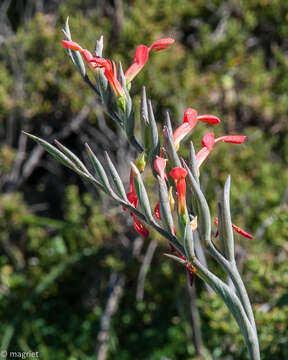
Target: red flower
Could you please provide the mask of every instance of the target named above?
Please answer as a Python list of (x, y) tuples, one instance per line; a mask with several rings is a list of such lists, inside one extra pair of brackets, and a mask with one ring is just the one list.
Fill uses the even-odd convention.
[(235, 136), (231, 135), (223, 136), (220, 137), (215, 139), (214, 134), (215, 133), (208, 133), (206, 134), (205, 134), (202, 140), (202, 147), (198, 152), (196, 155), (196, 159), (198, 168), (199, 169), (201, 165), (206, 159), (209, 155), (214, 145), (215, 144), (222, 141), (225, 142), (239, 144), (240, 144), (246, 141), (246, 136)]
[(154, 169), (156, 170), (160, 177), (163, 181), (168, 181), (167, 174), (166, 176), (165, 170), (167, 159), (161, 158), (163, 157), (156, 156), (156, 159), (154, 161), (153, 166), (154, 164)]
[(90, 60), (91, 63), (95, 65), (95, 67), (99, 67), (103, 69), (104, 70), (104, 74), (107, 79), (109, 82), (117, 97), (123, 97), (125, 96), (125, 92), (123, 88), (117, 78), (117, 71), (116, 66), (114, 62), (103, 58), (95, 57)]
[[(237, 232), (244, 237), (251, 239), (255, 238), (254, 237), (254, 236), (245, 231), (239, 227), (232, 223), (232, 228)], [(214, 220), (215, 225), (218, 226), (218, 219), (217, 216)], [(218, 230), (216, 235), (217, 236), (218, 234)]]
[(84, 49), (77, 43), (73, 41), (62, 40), (62, 44), (64, 48), (68, 48), (72, 50), (79, 51), (83, 57), (86, 62), (91, 66), (90, 61), (93, 57), (93, 55), (88, 50)]
[[(138, 199), (135, 188), (132, 170), (130, 172), (130, 178), (129, 193), (127, 193), (127, 197), (129, 201), (134, 208), (137, 208), (138, 204)], [(131, 212), (130, 213), (130, 214), (133, 218), (133, 222), (134, 228), (138, 233), (139, 234), (144, 237), (148, 237), (149, 233), (148, 229), (145, 227), (137, 216)], [(125, 211), (127, 210), (124, 206), (123, 209)]]
[[(94, 57), (88, 50), (82, 48), (77, 42), (64, 40), (62, 42), (63, 47), (68, 48), (75, 51), (79, 51), (83, 57), (86, 62), (94, 69), (99, 67), (104, 69), (104, 74), (114, 91), (117, 97), (124, 97), (125, 95), (124, 89), (122, 87), (117, 78), (117, 74), (116, 67), (114, 62), (107, 59), (98, 57)], [(128, 69), (125, 74), (127, 82), (131, 82), (132, 80), (139, 72), (144, 66), (148, 59), (150, 51), (154, 50), (157, 51), (162, 50), (168, 48), (170, 44), (174, 43), (175, 40), (171, 38), (167, 38), (158, 40), (149, 47), (143, 46), (145, 45), (140, 45), (136, 48), (136, 52), (132, 64)]]
[(189, 134), (196, 125), (198, 121), (206, 122), (207, 123), (211, 125), (217, 124), (221, 122), (220, 121), (216, 116), (212, 115), (204, 115), (198, 116), (198, 114), (196, 110), (191, 108), (187, 108), (184, 114), (183, 121), (181, 125), (174, 131), (173, 136), (174, 143), (176, 150), (176, 152), (179, 148), (180, 142), (183, 140), (185, 136)]
[(152, 44), (150, 47), (144, 46), (146, 45), (141, 45), (137, 46), (133, 61), (131, 65), (127, 70), (125, 73), (125, 77), (127, 81), (127, 82), (131, 82), (138, 73), (139, 73), (146, 63), (148, 59), (150, 51), (155, 50), (155, 51), (159, 51), (168, 48), (170, 44), (174, 43), (175, 40), (171, 38), (164, 38), (166, 39), (161, 39)]
[(170, 172), (170, 176), (174, 179), (176, 185), (178, 196), (178, 210), (181, 215), (184, 215), (186, 211), (186, 183), (185, 178), (187, 175), (187, 171), (183, 168), (175, 167), (177, 168), (173, 168)]
[(134, 221), (133, 226), (134, 224), (134, 228), (138, 233), (138, 234), (146, 238), (149, 236), (149, 232), (148, 230), (139, 219), (136, 215), (131, 213), (132, 218), (133, 216)]
[(79, 51), (83, 57), (85, 61), (89, 64), (89, 66), (95, 69), (99, 67), (104, 69), (104, 74), (111, 86), (117, 97), (124, 97), (125, 95), (124, 89), (122, 87), (117, 78), (117, 72), (116, 68), (115, 63), (103, 58), (98, 57), (94, 57), (88, 50), (84, 49), (77, 43), (73, 41), (69, 41), (63, 40), (62, 43), (63, 47), (68, 48), (75, 51)]

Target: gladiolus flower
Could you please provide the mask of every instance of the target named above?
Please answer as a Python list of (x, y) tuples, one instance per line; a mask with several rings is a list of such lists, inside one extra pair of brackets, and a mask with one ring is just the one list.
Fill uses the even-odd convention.
[[(242, 236), (247, 238), (252, 239), (254, 238), (254, 236), (245, 231), (241, 228), (232, 223), (232, 228)], [(215, 225), (218, 226), (218, 219), (217, 216), (214, 220)], [(216, 235), (217, 236), (218, 234), (218, 230)]]
[(117, 78), (117, 71), (116, 66), (114, 62), (103, 58), (99, 58), (97, 57), (91, 59), (90, 62), (96, 66), (94, 67), (99, 67), (103, 69), (104, 71), (104, 75), (107, 79), (117, 97), (125, 97), (125, 92), (123, 88)]
[(174, 179), (176, 185), (178, 196), (178, 210), (181, 215), (185, 215), (186, 211), (186, 183), (185, 178), (187, 175), (187, 171), (183, 168), (175, 167), (177, 168), (173, 168), (170, 172), (170, 176)]
[(173, 44), (175, 40), (172, 38), (164, 38), (166, 39), (161, 39), (152, 44), (150, 47), (144, 46), (146, 45), (141, 45), (137, 46), (136, 50), (132, 64), (127, 70), (125, 73), (125, 77), (127, 82), (131, 82), (138, 73), (139, 73), (146, 63), (148, 59), (150, 51), (155, 50), (155, 51), (159, 51), (164, 49), (169, 48), (169, 45)]
[[(127, 193), (127, 197), (129, 201), (134, 208), (137, 208), (138, 204), (138, 199), (135, 188), (132, 170), (130, 172), (130, 178), (129, 193)], [(131, 212), (130, 213), (130, 214), (133, 218), (133, 224), (134, 228), (138, 233), (139, 234), (144, 237), (148, 237), (149, 233), (148, 229), (145, 227), (137, 216)], [(127, 210), (124, 206), (123, 209), (125, 211)]]
[(142, 223), (136, 215), (131, 213), (132, 218), (133, 216), (134, 222), (133, 221), (134, 228), (137, 232), (139, 234), (145, 238), (147, 238), (149, 236), (149, 232), (148, 230)]
[(181, 141), (189, 134), (196, 125), (198, 121), (200, 121), (213, 125), (220, 123), (220, 121), (216, 116), (212, 115), (204, 115), (198, 116), (198, 114), (196, 110), (191, 108), (187, 108), (184, 114), (183, 121), (181, 125), (174, 131), (173, 136), (174, 143), (176, 151), (178, 151), (180, 144)]
[[(95, 57), (87, 50), (82, 48), (77, 42), (64, 40), (62, 42), (63, 47), (68, 48), (75, 51), (79, 51), (83, 57), (86, 62), (94, 69), (99, 68), (103, 68), (105, 77), (106, 77), (110, 84), (117, 97), (125, 97), (125, 92), (123, 88), (117, 78), (117, 74), (116, 67), (114, 62), (104, 58), (100, 57)], [(131, 82), (144, 66), (148, 59), (150, 51), (154, 50), (157, 51), (165, 49), (169, 47), (175, 40), (171, 38), (167, 38), (158, 40), (149, 47), (143, 45), (139, 45), (136, 50), (132, 65), (128, 69), (125, 74), (125, 76), (127, 83)], [(102, 43), (103, 41), (101, 37)]]
[(202, 148), (200, 149), (196, 155), (196, 159), (198, 168), (199, 169), (202, 164), (206, 159), (209, 155), (214, 145), (215, 144), (222, 141), (224, 142), (231, 143), (240, 144), (246, 141), (246, 136), (233, 136), (235, 135), (222, 136), (218, 138), (215, 139), (214, 134), (215, 133), (207, 133), (209, 134), (205, 134), (202, 140)]
[(167, 161), (168, 160), (161, 157), (157, 156), (156, 155), (156, 159), (154, 161), (153, 166), (154, 164), (154, 169), (156, 170), (160, 177), (163, 181), (168, 181), (167, 174), (166, 176), (165, 169)]
[(82, 48), (77, 42), (64, 40), (62, 42), (63, 47), (68, 48), (75, 51), (79, 51), (82, 56), (87, 63), (94, 69), (99, 68), (97, 67), (103, 68), (105, 77), (106, 77), (110, 84), (117, 97), (124, 97), (125, 95), (124, 89), (122, 87), (117, 78), (117, 72), (116, 68), (115, 63), (103, 58), (98, 57), (94, 57), (88, 50)]

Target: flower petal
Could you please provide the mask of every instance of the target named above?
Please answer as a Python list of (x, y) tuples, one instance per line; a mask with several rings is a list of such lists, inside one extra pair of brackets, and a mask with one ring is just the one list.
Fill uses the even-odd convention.
[(142, 223), (137, 216), (133, 214), (134, 222), (134, 228), (137, 232), (137, 233), (145, 238), (147, 238), (149, 236), (149, 232), (148, 230)]
[(166, 176), (165, 170), (167, 159), (161, 158), (163, 157), (156, 156), (156, 159), (154, 161), (153, 166), (154, 164), (154, 169), (156, 170), (160, 177), (163, 181), (168, 181), (167, 174)]
[(82, 50), (82, 47), (77, 43), (73, 41), (63, 40), (62, 41), (62, 45), (64, 48), (68, 48), (72, 50), (78, 51)]
[(173, 44), (175, 41), (175, 39), (171, 38), (162, 38), (164, 39), (160, 39), (155, 42), (149, 47), (149, 51), (153, 50), (158, 51), (164, 49), (169, 48), (169, 45)]
[(149, 50), (147, 46), (143, 45), (139, 45), (136, 49), (135, 55), (131, 66), (129, 67), (125, 73), (125, 77), (127, 81), (127, 82), (131, 82), (138, 73), (139, 73), (146, 63), (148, 59), (149, 54)]
[(80, 49), (80, 52), (84, 59), (87, 63), (90, 63), (91, 59), (93, 59), (93, 54), (92, 56), (91, 52), (86, 49), (82, 49), (81, 51)]
[(197, 121), (197, 116), (198, 114), (196, 110), (191, 108), (187, 108), (185, 111), (183, 119), (183, 123), (187, 123), (191, 126), (191, 130), (196, 126), (198, 119)]
[(207, 123), (211, 125), (219, 124), (221, 121), (217, 116), (211, 115), (201, 115), (197, 117), (197, 120), (200, 121)]
[(187, 175), (187, 170), (183, 168), (177, 167), (176, 167), (172, 169), (169, 174), (170, 174), (171, 177), (175, 180), (184, 179)]
[(213, 147), (215, 142), (215, 140), (214, 133), (208, 133), (204, 135), (202, 139), (202, 147), (206, 147), (210, 152)]
[(224, 142), (240, 144), (246, 141), (246, 136), (237, 136), (229, 135), (227, 136), (222, 136), (218, 138), (215, 139), (215, 143), (222, 141)]
[(204, 147), (198, 151), (196, 155), (196, 159), (198, 170), (202, 164), (206, 159), (209, 155), (211, 151), (210, 149), (209, 151), (207, 147)]
[(184, 139), (185, 136), (189, 134), (196, 125), (197, 123), (197, 112), (196, 110), (191, 108), (187, 108), (184, 114), (182, 124), (177, 128), (176, 129), (173, 134), (173, 139), (176, 151), (179, 149), (180, 142)]
[(125, 92), (123, 88), (117, 78), (117, 73), (116, 66), (114, 62), (104, 58), (94, 57), (90, 60), (90, 63), (92, 63), (96, 65), (96, 66), (104, 69), (104, 74), (117, 97), (125, 97)]

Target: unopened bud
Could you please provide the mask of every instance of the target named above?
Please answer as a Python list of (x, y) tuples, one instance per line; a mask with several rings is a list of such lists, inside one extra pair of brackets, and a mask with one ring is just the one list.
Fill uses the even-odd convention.
[(142, 152), (137, 159), (135, 164), (136, 164), (137, 167), (141, 174), (143, 172), (146, 166), (146, 156), (145, 152)]

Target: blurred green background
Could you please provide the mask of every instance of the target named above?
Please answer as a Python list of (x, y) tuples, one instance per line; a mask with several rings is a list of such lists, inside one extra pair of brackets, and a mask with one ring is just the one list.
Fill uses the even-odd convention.
[[(41, 360), (107, 359), (130, 360), (247, 359), (245, 347), (237, 326), (221, 300), (196, 279), (197, 305), (201, 320), (200, 339), (207, 354), (201, 357), (193, 338), (191, 318), (191, 300), (196, 296), (187, 288), (185, 270), (162, 255), (169, 250), (166, 242), (153, 232), (145, 242), (134, 231), (128, 214), (102, 194), (97, 192), (20, 134), (22, 129), (49, 140), (58, 139), (85, 160), (83, 145), (87, 140), (99, 157), (107, 149), (128, 184), (129, 161), (135, 154), (117, 127), (104, 117), (102, 109), (96, 104), (91, 91), (76, 72), (61, 44), (63, 37), (61, 30), (69, 14), (73, 40), (92, 51), (97, 38), (104, 34), (104, 56), (122, 62), (125, 68), (130, 65), (137, 44), (149, 45), (161, 37), (175, 36), (176, 44), (169, 50), (151, 55), (145, 68), (133, 82), (132, 91), (137, 109), (141, 87), (144, 83), (156, 111), (159, 127), (163, 122), (165, 111), (170, 111), (174, 126), (180, 123), (186, 106), (196, 108), (200, 114), (211, 113), (222, 118), (222, 126), (214, 129), (216, 134), (243, 134), (249, 137), (244, 146), (219, 144), (201, 171), (201, 181), (215, 217), (217, 196), (228, 174), (232, 175), (231, 203), (233, 222), (256, 235), (253, 240), (236, 237), (236, 248), (238, 263), (254, 306), (263, 360), (288, 359), (288, 242), (288, 194), (287, 190), (288, 170), (288, 2), (280, 0), (207, 0), (149, 0), (145, 2), (138, 0), (86, 0), (80, 1), (2, 0), (0, 4), (0, 320), (0, 348), (12, 351), (39, 351)], [(199, 123), (193, 137), (196, 148), (200, 147), (203, 133), (212, 130)], [(209, 260), (210, 267), (219, 273), (214, 263)]]

